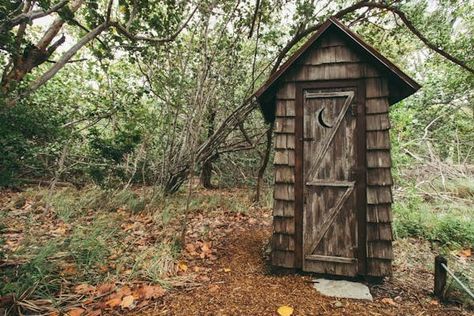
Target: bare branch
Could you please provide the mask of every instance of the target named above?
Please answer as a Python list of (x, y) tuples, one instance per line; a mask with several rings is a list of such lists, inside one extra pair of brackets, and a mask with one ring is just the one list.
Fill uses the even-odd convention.
[(65, 65), (77, 52), (80, 49), (96, 37), (108, 27), (107, 23), (103, 23), (91, 31), (79, 40), (78, 42), (62, 55), (60, 59), (47, 71), (40, 77), (31, 84), (28, 90), (27, 94), (28, 94), (36, 90), (53, 77), (59, 70), (65, 66)]
[[(355, 11), (362, 8), (375, 9), (383, 9), (394, 13), (400, 17), (400, 18), (410, 31), (418, 38), (429, 48), (438, 53), (447, 59), (474, 74), (474, 69), (466, 64), (465, 62), (453, 56), (433, 43), (422, 34), (413, 24), (401, 10), (392, 6), (382, 3), (370, 2), (363, 0), (332, 15), (337, 18), (340, 18), (351, 12)], [(293, 37), (281, 51), (272, 69), (271, 74), (277, 71), (282, 61), (291, 48), (298, 43), (301, 39), (319, 29), (322, 23), (318, 23), (318, 24), (311, 26), (297, 34)]]
[(108, 24), (110, 21), (111, 14), (113, 2), (114, 2), (113, 0), (109, 0), (108, 7), (107, 5), (106, 18), (106, 23)]
[(118, 32), (125, 36), (133, 41), (145, 41), (155, 43), (161, 43), (173, 41), (181, 32), (188, 24), (194, 14), (197, 10), (199, 6), (196, 6), (185, 22), (170, 36), (166, 38), (159, 38), (144, 36), (137, 35), (133, 34), (128, 31), (128, 27), (126, 27), (117, 22), (111, 21), (110, 25), (116, 28)]
[(260, 0), (256, 0), (255, 9), (252, 21), (251, 26), (249, 33), (248, 38), (251, 38), (253, 36), (253, 32), (255, 27), (255, 25), (258, 15), (258, 13), (260, 5)]
[(38, 10), (27, 12), (22, 13), (17, 16), (7, 20), (2, 26), (0, 29), (2, 32), (8, 29), (10, 29), (22, 23), (29, 22), (36, 19), (44, 17), (58, 11), (66, 5), (70, 0), (63, 0), (58, 3), (47, 10)]
[(398, 15), (403, 22), (409, 30), (429, 48), (439, 54), (453, 63), (474, 74), (474, 68), (469, 66), (463, 61), (452, 55), (444, 50), (433, 43), (422, 34), (413, 24), (407, 17), (404, 12), (392, 7), (387, 7), (387, 10), (391, 11)]
[[(40, 40), (36, 46), (41, 50), (45, 50), (57, 34), (58, 34), (62, 27), (64, 23), (65, 22), (63, 18), (59, 17), (53, 21), (53, 22)], [(72, 13), (73, 13), (77, 11), (83, 3), (84, 0), (76, 0), (71, 4), (70, 9)]]

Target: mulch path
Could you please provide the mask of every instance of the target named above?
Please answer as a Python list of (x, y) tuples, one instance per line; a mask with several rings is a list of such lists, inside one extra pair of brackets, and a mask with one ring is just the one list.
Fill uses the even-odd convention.
[(210, 266), (212, 270), (208, 278), (197, 288), (185, 290), (175, 290), (168, 294), (160, 305), (148, 310), (142, 310), (140, 315), (277, 315), (277, 308), (285, 304), (294, 308), (294, 315), (470, 315), (470, 313), (454, 305), (447, 306), (440, 304), (430, 296), (430, 289), (422, 288), (433, 283), (426, 275), (426, 271), (407, 271), (404, 266), (400, 272), (395, 265), (394, 277), (387, 282), (377, 285), (371, 285), (374, 302), (330, 298), (320, 295), (312, 287), (310, 275), (295, 274), (277, 275), (271, 273), (264, 255), (264, 249), (271, 233), (268, 223), (266, 225), (258, 224), (242, 225), (223, 239), (219, 246), (219, 258)]

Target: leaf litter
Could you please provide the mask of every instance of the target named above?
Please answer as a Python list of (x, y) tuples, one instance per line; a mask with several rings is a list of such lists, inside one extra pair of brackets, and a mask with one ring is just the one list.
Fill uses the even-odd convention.
[[(456, 307), (439, 304), (430, 295), (431, 273), (421, 266), (410, 266), (404, 258), (409, 255), (400, 250), (406, 248), (406, 244), (394, 246), (400, 260), (395, 263), (394, 277), (380, 285), (372, 285), (375, 301), (370, 303), (348, 300), (336, 300), (319, 295), (312, 289), (309, 275), (272, 273), (265, 253), (271, 233), (271, 209), (263, 207), (252, 207), (249, 202), (245, 213), (232, 211), (225, 206), (207, 209), (205, 204), (191, 212), (186, 237), (186, 243), (177, 256), (153, 261), (153, 254), (159, 244), (172, 242), (179, 231), (179, 216), (170, 218), (166, 225), (155, 212), (134, 214), (123, 208), (108, 211), (106, 219), (120, 227), (114, 237), (121, 242), (109, 244), (107, 255), (100, 263), (90, 267), (96, 275), (102, 275), (98, 282), (76, 282), (82, 268), (66, 253), (57, 253), (51, 258), (59, 263), (63, 280), (55, 302), (34, 296), (31, 292), (11, 300), (2, 296), (2, 302), (13, 301), (24, 311), (57, 315), (64, 313), (70, 315), (259, 315), (366, 315), (369, 310), (374, 315), (418, 314), (441, 315), (461, 315), (467, 312)], [(27, 256), (15, 256), (15, 252), (25, 246), (25, 241), (33, 236), (40, 243), (52, 238), (70, 238), (77, 225), (93, 225), (101, 211), (90, 210), (74, 222), (68, 223), (36, 206), (34, 199), (26, 199), (19, 208), (11, 206), (16, 194), (9, 194), (0, 198), (7, 219), (2, 234), (9, 241), (2, 246), (8, 256), (1, 263), (18, 268), (32, 259)], [(242, 190), (214, 190), (197, 192), (198, 196), (208, 198), (218, 195), (221, 199), (238, 200), (249, 193)], [(151, 262), (160, 262), (160, 267), (166, 266), (165, 271), (157, 271)], [(131, 263), (125, 258), (142, 258), (143, 264)], [(459, 257), (470, 258), (470, 251), (461, 251)]]

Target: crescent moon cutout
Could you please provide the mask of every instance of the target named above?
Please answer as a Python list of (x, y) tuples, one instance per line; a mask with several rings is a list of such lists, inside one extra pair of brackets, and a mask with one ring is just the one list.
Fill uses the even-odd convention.
[(328, 125), (325, 121), (324, 123), (323, 117), (323, 113), (325, 109), (326, 108), (323, 108), (319, 111), (318, 116), (318, 121), (321, 126), (327, 128), (331, 128), (334, 126), (330, 125)]

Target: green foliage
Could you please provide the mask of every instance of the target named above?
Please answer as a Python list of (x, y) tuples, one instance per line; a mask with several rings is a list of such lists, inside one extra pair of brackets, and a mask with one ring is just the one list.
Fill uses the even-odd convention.
[(51, 108), (34, 104), (19, 103), (16, 107), (6, 110), (0, 111), (0, 187), (12, 183), (16, 177), (24, 175), (33, 176), (40, 176), (45, 172), (44, 168), (51, 155), (55, 155), (58, 150), (57, 142), (61, 142), (64, 137), (64, 131), (59, 128), (64, 119), (61, 114)]
[(42, 297), (51, 297), (59, 290), (61, 281), (58, 276), (58, 267), (55, 261), (50, 259), (60, 251), (60, 246), (57, 241), (53, 240), (35, 250), (31, 260), (25, 264), (20, 265), (17, 269), (15, 268), (7, 267), (2, 273), (2, 282), (0, 285), (0, 295), (4, 295), (14, 293), (18, 295), (25, 293), (29, 289), (35, 287), (35, 291)]
[[(440, 200), (423, 200), (421, 191), (412, 185), (407, 185), (407, 190), (402, 198), (395, 201), (394, 208), (394, 226), (396, 238), (404, 238), (409, 237), (424, 238), (450, 248), (474, 247), (474, 215), (468, 199), (467, 205), (463, 200), (447, 204)], [(455, 195), (461, 192), (464, 198), (466, 193), (471, 191), (466, 191), (466, 181), (456, 180), (449, 183), (448, 187), (451, 187)], [(459, 187), (455, 185), (460, 183)]]

